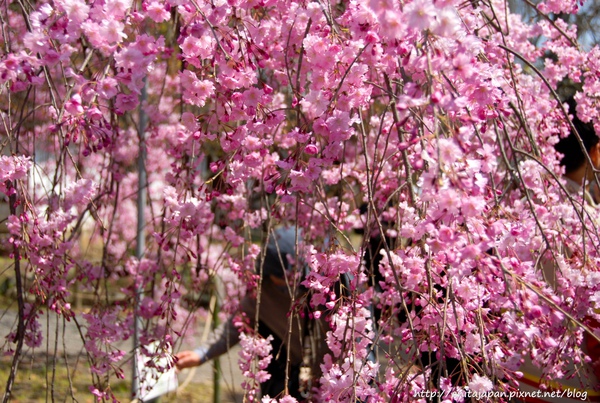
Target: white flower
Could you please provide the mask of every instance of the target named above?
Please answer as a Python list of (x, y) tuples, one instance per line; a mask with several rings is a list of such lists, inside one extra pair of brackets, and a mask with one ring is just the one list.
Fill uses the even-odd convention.
[(478, 374), (474, 374), (471, 380), (468, 385), (469, 389), (473, 392), (479, 394), (485, 393), (493, 389), (493, 385), (490, 379), (484, 376), (479, 376)]

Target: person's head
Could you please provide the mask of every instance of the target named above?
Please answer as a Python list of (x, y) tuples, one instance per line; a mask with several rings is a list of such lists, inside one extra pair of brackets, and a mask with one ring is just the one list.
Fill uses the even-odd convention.
[[(565, 101), (569, 107), (569, 114), (572, 115), (572, 122), (583, 143), (585, 148), (595, 167), (600, 167), (600, 139), (595, 132), (592, 122), (585, 123), (580, 120), (577, 116), (575, 99), (571, 97)], [(555, 146), (556, 151), (563, 155), (560, 164), (565, 167), (565, 173), (568, 175), (579, 170), (586, 165), (587, 159), (581, 147), (578, 138), (572, 131), (567, 137), (561, 139)]]
[(272, 277), (283, 278), (285, 272), (291, 268), (289, 258), (296, 258), (296, 253), (295, 249), (297, 228), (293, 226), (286, 228), (277, 228), (269, 237), (263, 262), (259, 259), (257, 262), (257, 272), (262, 272), (264, 277)]

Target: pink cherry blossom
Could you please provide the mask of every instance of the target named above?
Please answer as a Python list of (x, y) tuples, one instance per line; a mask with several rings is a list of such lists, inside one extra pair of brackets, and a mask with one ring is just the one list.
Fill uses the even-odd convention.
[[(566, 14), (586, 11), (579, 0), (540, 1), (529, 19), (496, 0), (469, 6), (454, 0), (354, 0), (343, 2), (292, 2), (279, 0), (211, 1), (50, 0), (2, 7), (4, 53), (0, 57), (0, 189), (5, 233), (0, 233), (10, 263), (5, 272), (19, 297), (10, 311), (17, 317), (0, 352), (22, 362), (27, 346), (47, 345), (41, 320), (77, 322), (91, 374), (89, 391), (99, 399), (111, 399), (113, 382), (125, 376), (135, 317), (143, 322), (139, 341), (177, 347), (180, 338), (195, 339), (193, 322), (207, 312), (193, 301), (210, 300), (209, 291), (220, 290), (221, 320), (237, 313), (241, 296), (253, 296), (260, 283), (255, 268), (267, 230), (294, 225), (299, 229), (296, 267), (286, 277), (294, 303), (286, 317), (291, 323), (322, 322), (322, 336), (329, 349), (318, 361), (309, 399), (327, 401), (414, 401), (429, 388), (445, 392), (444, 401), (466, 401), (465, 392), (518, 391), (521, 374), (531, 369), (549, 382), (589, 382), (592, 368), (584, 347), (599, 317), (600, 259), (597, 210), (592, 205), (592, 171), (584, 184), (568, 182), (554, 145), (571, 133), (568, 114), (600, 130), (600, 48), (578, 43), (579, 31)], [(266, 340), (246, 329), (240, 359), (249, 399), (257, 400), (260, 383), (268, 378), (267, 365), (276, 355)], [(575, 111), (554, 96), (568, 80), (577, 86)], [(436, 372), (434, 363), (449, 363), (459, 360), (455, 375)], [(85, 294), (85, 310), (73, 309), (74, 291)], [(263, 396), (264, 401), (293, 402), (292, 396)], [(142, 177), (138, 162), (141, 149), (146, 155)], [(138, 216), (145, 237), (138, 249)]]
[(157, 1), (154, 1), (147, 5), (147, 15), (154, 21), (158, 23), (168, 20), (170, 17), (170, 13), (166, 10), (164, 6)]

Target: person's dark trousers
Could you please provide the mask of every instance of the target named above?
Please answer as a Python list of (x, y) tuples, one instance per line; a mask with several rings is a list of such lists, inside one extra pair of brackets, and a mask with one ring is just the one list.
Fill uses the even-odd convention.
[[(271, 341), (273, 358), (266, 370), (271, 376), (269, 380), (261, 384), (261, 390), (262, 396), (268, 395), (272, 398), (279, 396), (284, 390), (286, 374), (287, 356), (287, 350), (285, 345), (283, 345), (282, 340), (272, 333), (270, 329), (263, 323), (259, 321), (259, 334), (266, 339), (270, 334), (274, 339)], [(290, 365), (288, 387), (289, 394), (300, 402), (302, 399), (299, 390), (299, 381), (300, 365)]]

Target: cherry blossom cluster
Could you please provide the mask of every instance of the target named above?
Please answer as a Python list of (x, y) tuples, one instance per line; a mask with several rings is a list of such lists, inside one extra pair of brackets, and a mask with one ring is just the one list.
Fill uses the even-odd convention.
[(242, 349), (239, 354), (240, 355), (239, 366), (245, 378), (242, 386), (245, 390), (247, 399), (252, 402), (257, 400), (257, 394), (260, 390), (260, 384), (268, 380), (272, 376), (265, 370), (271, 361), (272, 357), (271, 353), (272, 347), (270, 342), (274, 339), (270, 334), (266, 339), (259, 336), (248, 335), (243, 332), (240, 337), (240, 345)]
[[(517, 390), (524, 362), (534, 363), (545, 378), (588, 377), (589, 359), (580, 347), (598, 316), (600, 283), (599, 217), (582, 195), (568, 193), (554, 144), (570, 133), (569, 111), (556, 92), (567, 81), (577, 88), (577, 116), (600, 130), (600, 48), (585, 49), (577, 43), (577, 28), (555, 15), (579, 11), (581, 0), (539, 1), (530, 20), (510, 11), (504, 1), (412, 0), (327, 0), (323, 1), (243, 0), (41, 0), (34, 4), (10, 0), (1, 12), (0, 61), (0, 192), (11, 213), (6, 218), (17, 285), (19, 321), (0, 349), (20, 354), (19, 339), (30, 347), (41, 345), (40, 320), (44, 311), (78, 322), (92, 372), (93, 392), (99, 399), (111, 397), (110, 380), (121, 375), (130, 355), (115, 346), (132, 338), (134, 316), (143, 322), (142, 344), (158, 341), (169, 346), (193, 330), (192, 315), (206, 294), (219, 289), (225, 315), (236, 311), (240, 298), (259, 287), (255, 266), (268, 231), (285, 224), (301, 228), (292, 292), (307, 292), (290, 311), (290, 320), (304, 312), (329, 324), (326, 340), (330, 350), (322, 362), (318, 396), (337, 401), (379, 400), (411, 401), (425, 389), (459, 397), (465, 389), (481, 392)], [(243, 334), (241, 355), (250, 394), (267, 375), (264, 370), (271, 357), (267, 341)], [(145, 195), (143, 256), (134, 256), (138, 237), (136, 204), (140, 188)], [(83, 313), (72, 308), (74, 288), (91, 296), (92, 304)], [(374, 252), (381, 262), (376, 268), (365, 266), (368, 245), (376, 237), (383, 242)], [(420, 358), (425, 354), (436, 358), (443, 370), (439, 375)], [(138, 176), (138, 156), (144, 155), (145, 183)], [(449, 359), (460, 363), (451, 373), (445, 366)], [(375, 361), (366, 353), (384, 350)]]
[(379, 365), (370, 357), (374, 357), (371, 349), (375, 334), (372, 328), (371, 312), (358, 304), (352, 304), (355, 306), (341, 306), (332, 316), (331, 325), (332, 329), (327, 335), (328, 346), (331, 350), (331, 355), (326, 355), (324, 365), (327, 370), (320, 379), (322, 386), (320, 393), (325, 401), (338, 401), (365, 400), (371, 396), (378, 396), (378, 392), (372, 382), (377, 376)]

